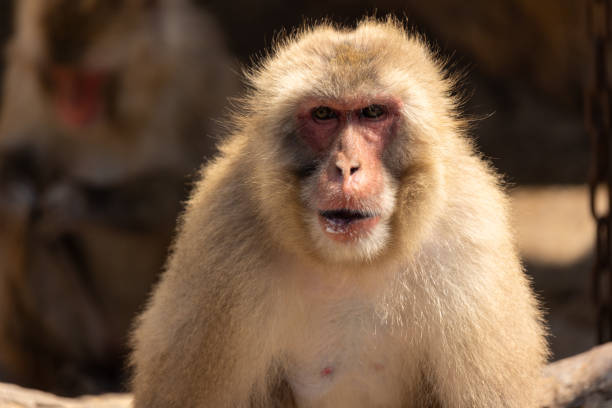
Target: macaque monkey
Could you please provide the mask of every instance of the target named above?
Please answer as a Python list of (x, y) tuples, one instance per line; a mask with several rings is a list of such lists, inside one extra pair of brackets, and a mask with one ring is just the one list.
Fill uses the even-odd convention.
[(451, 88), (455, 85), (421, 39), (407, 33), (398, 21), (363, 20), (354, 31), (326, 24), (304, 30), (284, 41), (247, 76), (252, 86), (233, 122), (234, 132), (222, 146), (218, 158), (206, 166), (188, 204), (168, 265), (133, 336), (134, 408), (290, 406), (307, 407), (534, 407), (535, 387), (548, 352), (539, 309), (520, 264), (508, 224), (507, 203), (498, 178), (466, 139), (466, 121), (459, 116)]
[(190, 182), (202, 160), (212, 155), (215, 142), (209, 137), (218, 126), (213, 118), (221, 114), (228, 94), (232, 93), (235, 81), (220, 34), (210, 16), (183, 0), (21, 0), (16, 3), (16, 30), (8, 49), (2, 111), (0, 115), (0, 318), (0, 379), (68, 395), (121, 389), (128, 330), (162, 268), (182, 199), (186, 198)]

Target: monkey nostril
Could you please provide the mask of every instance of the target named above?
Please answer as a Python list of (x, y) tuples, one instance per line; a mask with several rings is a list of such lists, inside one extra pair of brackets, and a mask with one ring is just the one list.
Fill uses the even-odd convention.
[(347, 166), (345, 167), (341, 165), (343, 164), (335, 164), (335, 168), (338, 175), (342, 177), (346, 177), (347, 176), (352, 175), (359, 170), (360, 166), (358, 165), (354, 165), (349, 167)]

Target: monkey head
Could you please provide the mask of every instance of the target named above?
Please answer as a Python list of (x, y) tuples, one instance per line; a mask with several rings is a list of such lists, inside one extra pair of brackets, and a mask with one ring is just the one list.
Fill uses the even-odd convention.
[(21, 0), (18, 5), (17, 16), (17, 44), (12, 51), (26, 58), (37, 72), (43, 94), (53, 106), (59, 124), (68, 129), (77, 130), (104, 120), (117, 119), (117, 106), (122, 84), (121, 71), (135, 58), (141, 58), (150, 46), (149, 42), (156, 36), (149, 23), (157, 10), (157, 2), (141, 0), (33, 0)]
[(256, 113), (257, 139), (253, 141), (262, 168), (257, 181), (261, 200), (274, 204), (261, 206), (272, 229), (283, 243), (327, 261), (364, 263), (400, 247), (403, 251), (425, 231), (434, 215), (437, 197), (440, 193), (441, 167), (437, 152), (445, 148), (445, 133), (454, 132), (462, 124), (456, 114), (454, 101), (449, 96), (453, 82), (442, 77), (440, 64), (427, 53), (418, 38), (408, 37), (405, 31), (365, 21), (353, 31), (338, 31), (331, 27), (297, 35), (289, 41), (287, 47), (279, 46), (276, 57), (265, 62), (249, 76), (253, 86), (248, 111)]

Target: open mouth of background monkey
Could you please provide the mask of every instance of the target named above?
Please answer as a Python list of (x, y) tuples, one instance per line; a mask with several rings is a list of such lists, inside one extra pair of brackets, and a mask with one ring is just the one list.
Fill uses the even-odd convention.
[(68, 66), (58, 66), (43, 69), (41, 73), (42, 80), (52, 97), (57, 114), (63, 125), (71, 129), (77, 130), (92, 124), (99, 119), (109, 105), (113, 102), (111, 96), (116, 79), (111, 71), (104, 69), (72, 68)]

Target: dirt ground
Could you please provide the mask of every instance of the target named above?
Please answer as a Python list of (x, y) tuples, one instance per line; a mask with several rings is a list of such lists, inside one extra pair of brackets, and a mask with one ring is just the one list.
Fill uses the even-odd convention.
[(513, 218), (519, 246), (527, 271), (533, 278), (534, 287), (547, 311), (547, 319), (551, 334), (550, 341), (553, 354), (552, 360), (563, 358), (586, 350), (595, 345), (596, 340), (595, 319), (595, 311), (590, 295), (590, 288), (595, 230), (594, 222), (590, 213), (588, 188), (585, 184), (575, 186), (517, 187), (511, 191), (513, 203)]

